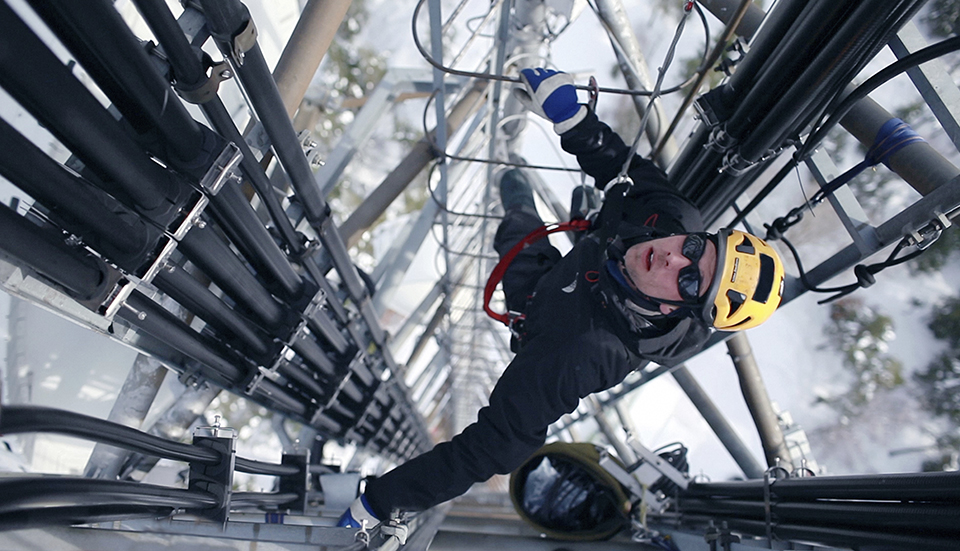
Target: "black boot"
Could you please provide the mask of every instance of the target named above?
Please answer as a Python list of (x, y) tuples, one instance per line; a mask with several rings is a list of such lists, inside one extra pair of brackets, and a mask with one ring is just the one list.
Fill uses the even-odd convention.
[(501, 177), (499, 186), (501, 202), (505, 211), (521, 208), (528, 209), (536, 214), (536, 209), (532, 189), (526, 176), (522, 170), (516, 168), (506, 171)]
[(585, 186), (581, 185), (574, 188), (572, 192), (570, 215), (570, 219), (586, 218), (592, 213), (599, 208), (599, 199), (597, 190), (591, 186)]

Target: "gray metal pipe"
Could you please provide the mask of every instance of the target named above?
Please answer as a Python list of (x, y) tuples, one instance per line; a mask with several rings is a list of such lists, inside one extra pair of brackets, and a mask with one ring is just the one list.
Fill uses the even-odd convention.
[[(614, 43), (614, 51), (618, 60), (618, 64), (629, 89), (651, 91), (654, 86), (654, 81), (649, 73), (647, 64), (621, 0), (597, 0), (597, 7), (601, 17), (612, 34), (611, 39)], [(654, 112), (650, 116), (645, 132), (650, 143), (654, 145), (658, 144), (664, 135), (666, 116), (660, 101), (655, 101), (652, 107)], [(669, 138), (661, 147), (655, 161), (661, 167), (666, 167), (668, 163), (679, 151), (675, 139)], [(642, 120), (647, 109), (648, 99), (640, 96), (631, 96), (638, 114)]]
[(308, 0), (273, 72), (273, 76), (288, 116), (292, 118), (299, 107), (309, 85), (331, 43), (351, 4), (350, 0)]
[(597, 423), (601, 431), (616, 451), (619, 458), (626, 465), (631, 465), (637, 462), (638, 458), (633, 449), (617, 434), (616, 429), (613, 425), (604, 415), (602, 405), (595, 395), (590, 395), (587, 400), (593, 411), (593, 416)]
[[(431, 161), (436, 158), (438, 153), (434, 150), (433, 143), (434, 130), (415, 144), (413, 148), (401, 162), (364, 201), (339, 228), (339, 232), (344, 238), (348, 247), (356, 244), (365, 230), (369, 228), (386, 209), (427, 165)], [(447, 119), (447, 130), (448, 136), (456, 131), (469, 116), (481, 107), (485, 88), (484, 83), (477, 83), (454, 107)]]
[(792, 472), (793, 465), (777, 415), (774, 411), (757, 364), (745, 333), (739, 331), (727, 340), (727, 348), (736, 368), (745, 400), (757, 426), (767, 463), (769, 467), (780, 466)]
[[(141, 353), (136, 358), (106, 420), (119, 424), (138, 429), (140, 428), (164, 380), (167, 370), (160, 361)], [(85, 467), (84, 476), (107, 479), (116, 479), (125, 460), (131, 455), (130, 451), (97, 442)]]
[(748, 478), (761, 478), (765, 469), (757, 462), (753, 455), (730, 424), (683, 363), (670, 372), (680, 387), (687, 395), (731, 455), (737, 464)]

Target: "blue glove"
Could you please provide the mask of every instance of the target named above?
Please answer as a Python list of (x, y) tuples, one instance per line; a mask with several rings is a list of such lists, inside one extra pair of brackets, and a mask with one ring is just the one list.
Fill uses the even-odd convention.
[(571, 129), (586, 117), (587, 111), (586, 106), (579, 104), (573, 78), (566, 73), (542, 68), (520, 70), (520, 77), (523, 87), (514, 88), (513, 93), (527, 108), (540, 116), (553, 122), (555, 132), (560, 135)]
[(373, 512), (365, 496), (366, 495), (360, 495), (341, 516), (336, 527), (360, 528), (366, 520), (366, 529), (370, 529), (379, 524), (380, 521)]

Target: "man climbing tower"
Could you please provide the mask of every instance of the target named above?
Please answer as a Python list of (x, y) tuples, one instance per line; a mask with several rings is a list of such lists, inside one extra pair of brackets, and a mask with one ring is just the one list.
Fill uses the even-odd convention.
[[(624, 142), (586, 106), (578, 103), (573, 79), (565, 73), (542, 69), (521, 70), (522, 88), (514, 90), (533, 112), (553, 122), (564, 150), (575, 155), (581, 167), (607, 195), (590, 232), (564, 257), (545, 240), (534, 241), (518, 252), (502, 277), (508, 310), (520, 314), (512, 316), (516, 356), (504, 372), (477, 420), (454, 438), (367, 483), (366, 490), (342, 516), (340, 526), (375, 525), (395, 511), (421, 511), (466, 492), (471, 485), (514, 470), (544, 444), (548, 426), (577, 407), (581, 397), (613, 387), (645, 360), (672, 366), (699, 351), (713, 330), (735, 331), (753, 327), (765, 321), (780, 305), (784, 271), (778, 254), (765, 241), (741, 231), (723, 229), (715, 234), (707, 234), (698, 209), (668, 184), (664, 173), (649, 161), (634, 156), (624, 179), (617, 177), (631, 152)], [(493, 244), (501, 257), (543, 224), (536, 212), (531, 189), (522, 170), (514, 169), (502, 173), (499, 190), (505, 213)]]

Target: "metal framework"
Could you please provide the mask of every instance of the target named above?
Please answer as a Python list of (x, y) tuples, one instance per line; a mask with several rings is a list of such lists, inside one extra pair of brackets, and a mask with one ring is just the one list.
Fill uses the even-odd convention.
[[(132, 0), (159, 44), (141, 42), (109, 1), (28, 0), (29, 6), (0, 2), (0, 86), (71, 153), (62, 164), (0, 119), (0, 174), (21, 191), (24, 201), (0, 208), (0, 284), (9, 295), (32, 302), (141, 352), (107, 420), (24, 406), (18, 390), (0, 408), (0, 434), (54, 432), (99, 442), (84, 477), (0, 478), (0, 540), (26, 549), (54, 537), (58, 548), (173, 546), (240, 548), (252, 540), (281, 549), (359, 547), (352, 532), (331, 527), (340, 502), (310, 481), (332, 469), (319, 463), (323, 442), (341, 441), (394, 464), (409, 459), (471, 423), (510, 357), (508, 332), (483, 314), (481, 291), (496, 258), (490, 245), (501, 210), (491, 184), (503, 167), (528, 167), (545, 214), (564, 221), (569, 214), (546, 180), (571, 168), (526, 163), (523, 142), (534, 138), (522, 107), (509, 92), (519, 68), (548, 63), (553, 42), (578, 19), (574, 9), (524, 0), (445, 6), (438, 0), (421, 0), (411, 15), (414, 39), (432, 70), (390, 68), (320, 167), (310, 164), (319, 154), (290, 121), (347, 5), (309, 0), (277, 70), (271, 73), (258, 43), (257, 23), (239, 0), (199, 0), (174, 15), (162, 0)], [(924, 248), (950, 226), (960, 207), (960, 171), (926, 141), (913, 141), (883, 161), (923, 197), (879, 225), (870, 222), (820, 144), (827, 131), (840, 126), (871, 149), (881, 127), (893, 118), (853, 80), (886, 45), (902, 61), (889, 72), (907, 72), (953, 145), (960, 149), (959, 91), (936, 58), (958, 48), (953, 39), (929, 49), (912, 21), (923, 2), (782, 0), (768, 16), (750, 2), (702, 1), (747, 46), (732, 75), (714, 90), (690, 90), (700, 115), (686, 143), (677, 146), (664, 104), (646, 101), (653, 84), (624, 8), (617, 0), (598, 0), (593, 9), (608, 34), (629, 89), (600, 92), (629, 94), (640, 116), (650, 111), (649, 152), (667, 169), (671, 181), (700, 207), (711, 224), (741, 224), (758, 231), (765, 199), (801, 163), (810, 169), (847, 236), (835, 255), (788, 278), (786, 302), (856, 266), (861, 279), (866, 259), (895, 244), (907, 251)], [(751, 480), (740, 488), (692, 484), (677, 507), (657, 520), (683, 549), (779, 545), (775, 540), (815, 542), (806, 548), (866, 547), (888, 543), (945, 547), (959, 535), (948, 521), (960, 500), (954, 475), (937, 478), (941, 493), (912, 492), (929, 482), (921, 476), (903, 479), (901, 494), (816, 494), (831, 482), (771, 481), (683, 366), (672, 372)], [(423, 136), (356, 210), (334, 222), (328, 197), (385, 114), (404, 94), (428, 94)], [(237, 458), (233, 433), (217, 425), (195, 435), (192, 445), (175, 442), (223, 388), (302, 425), (299, 437), (314, 452), (287, 450), (280, 465)], [(483, 547), (476, 533), (514, 534), (511, 545), (540, 546), (503, 514), (504, 496), (479, 493), (478, 502), (417, 516), (405, 548), (425, 549), (439, 530), (459, 534), (456, 545), (441, 533), (432, 547)], [(349, 252), (403, 191), (425, 175), (430, 198), (366, 275)], [(637, 455), (602, 415), (630, 391), (671, 370), (644, 364), (621, 385), (601, 394), (554, 428), (559, 435), (581, 419), (595, 417), (623, 460), (656, 462), (655, 456)], [(790, 488), (810, 488), (814, 499), (877, 499), (876, 511), (858, 510), (859, 524), (830, 527), (802, 515), (811, 503), (789, 504)], [(390, 336), (384, 321), (421, 251), (437, 266), (437, 275)], [(162, 457), (190, 464), (187, 490), (136, 483)], [(754, 394), (769, 466), (789, 460), (761, 387)], [(181, 395), (151, 427), (141, 427), (168, 368), (185, 384)], [(250, 495), (231, 491), (233, 470), (277, 476), (276, 492)], [(238, 81), (253, 121), (235, 120), (217, 90), (227, 78)], [(87, 84), (50, 49), (49, 29), (93, 83)], [(590, 546), (643, 548), (653, 544), (646, 526), (633, 537)], [(395, 549), (404, 539), (387, 528), (374, 543)], [(909, 493), (909, 513), (890, 512), (889, 502)], [(784, 231), (813, 204), (795, 210), (776, 230)], [(787, 492), (771, 519), (770, 490)], [(940, 510), (929, 534), (915, 527)], [(75, 522), (93, 525), (87, 529), (46, 528)], [(7, 374), (7, 387), (19, 390), (17, 375)], [(731, 350), (749, 350), (745, 341), (731, 341)]]

